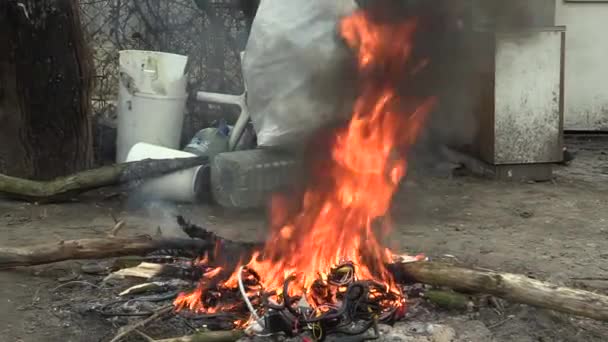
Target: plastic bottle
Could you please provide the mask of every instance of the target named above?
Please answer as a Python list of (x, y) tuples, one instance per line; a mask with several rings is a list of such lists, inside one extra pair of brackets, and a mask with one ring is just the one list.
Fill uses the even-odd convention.
[(240, 209), (257, 208), (265, 206), (273, 193), (294, 184), (294, 180), (300, 179), (302, 167), (301, 161), (289, 153), (267, 149), (250, 150), (230, 152), (218, 154), (211, 162), (211, 187), (214, 200), (221, 206)]
[(188, 145), (183, 150), (200, 156), (207, 156), (211, 161), (217, 154), (228, 151), (229, 129), (225, 123), (220, 123), (219, 128), (211, 127), (203, 129), (197, 132)]

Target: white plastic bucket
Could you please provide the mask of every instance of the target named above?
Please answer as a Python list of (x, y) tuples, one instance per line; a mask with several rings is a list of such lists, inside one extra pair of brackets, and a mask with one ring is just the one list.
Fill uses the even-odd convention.
[[(179, 202), (196, 202), (198, 194), (198, 179), (202, 166), (197, 166), (145, 181), (138, 190), (138, 194), (146, 199), (155, 200), (165, 200)], [(196, 155), (191, 153), (146, 143), (137, 143), (130, 150), (126, 158), (126, 162), (135, 161), (139, 161), (145, 159), (160, 159), (196, 157)]]
[(187, 100), (185, 69), (188, 58), (186, 56), (152, 51), (126, 50), (120, 52), (119, 64), (120, 68), (118, 106), (117, 150), (116, 162), (126, 161), (129, 150), (139, 141), (175, 149), (179, 147), (184, 116), (184, 108)]

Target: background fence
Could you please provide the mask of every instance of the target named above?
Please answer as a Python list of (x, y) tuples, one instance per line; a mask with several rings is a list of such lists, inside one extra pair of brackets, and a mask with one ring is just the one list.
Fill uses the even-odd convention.
[[(188, 77), (188, 90), (202, 90), (234, 94), (242, 93), (242, 78), (240, 70), (239, 52), (244, 49), (247, 36), (246, 19), (241, 10), (237, 8), (206, 0), (81, 0), (81, 7), (83, 25), (90, 39), (89, 46), (93, 50), (96, 73), (95, 91), (93, 95), (94, 113), (98, 121), (112, 121), (116, 114), (116, 99), (118, 91), (118, 51), (126, 49), (136, 49), (160, 51), (187, 55), (190, 59), (187, 67)], [(197, 103), (192, 96), (188, 101), (183, 134), (183, 140), (188, 139), (196, 132), (220, 116), (235, 118), (238, 109)], [(207, 9), (203, 6), (212, 3)]]

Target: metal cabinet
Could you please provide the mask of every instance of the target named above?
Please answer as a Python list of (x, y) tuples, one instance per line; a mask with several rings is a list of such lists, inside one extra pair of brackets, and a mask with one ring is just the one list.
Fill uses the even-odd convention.
[(564, 53), (565, 27), (549, 27), (514, 31), (490, 33), (492, 49), (484, 84), (484, 90), (478, 116), (480, 123), (479, 146), (481, 158), (491, 165), (549, 163), (561, 161), (562, 156)]

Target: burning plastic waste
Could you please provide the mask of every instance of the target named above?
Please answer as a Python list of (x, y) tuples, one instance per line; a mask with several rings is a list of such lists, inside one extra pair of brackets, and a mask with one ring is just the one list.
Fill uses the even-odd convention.
[(222, 268), (199, 263), (206, 269), (195, 292), (180, 294), (174, 303), (177, 310), (187, 309), (200, 313), (233, 312), (238, 325), (244, 325), (251, 311), (255, 319), (277, 311), (293, 332), (303, 329), (312, 329), (315, 335), (343, 329), (349, 324), (359, 321), (369, 322), (364, 328), (369, 328), (374, 322), (392, 320), (401, 316), (405, 309), (405, 297), (384, 264), (392, 261), (392, 253), (381, 246), (375, 233), (375, 225), (386, 229), (387, 220), (378, 220), (386, 215), (393, 195), (406, 172), (407, 164), (405, 157), (408, 149), (414, 142), (435, 99), (400, 98), (397, 88), (403, 76), (414, 73), (424, 66), (413, 62), (411, 57), (416, 21), (412, 19), (388, 22), (376, 22), (366, 11), (359, 11), (341, 20), (339, 27), (341, 35), (349, 47), (356, 52), (358, 73), (358, 94), (349, 123), (333, 132), (330, 148), (331, 160), (320, 160), (318, 169), (304, 193), (300, 209), (295, 215), (288, 215), (285, 206), (278, 200), (271, 206), (272, 232), (264, 248), (256, 252), (250, 260), (226, 275)]

